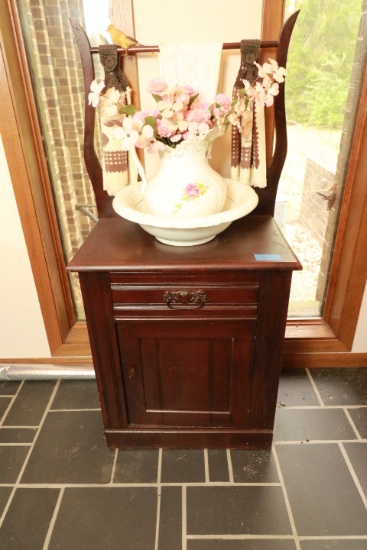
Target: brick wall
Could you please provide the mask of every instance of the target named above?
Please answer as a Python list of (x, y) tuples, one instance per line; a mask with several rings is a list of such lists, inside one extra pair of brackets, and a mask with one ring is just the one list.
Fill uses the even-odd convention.
[[(66, 261), (70, 260), (91, 230), (93, 222), (90, 218), (75, 208), (76, 204), (94, 205), (94, 193), (84, 165), (83, 152), (84, 112), (84, 90), (82, 69), (79, 53), (69, 18), (76, 18), (83, 26), (83, 0), (22, 0), (21, 5), (23, 18), (27, 23), (23, 25), (39, 113), (48, 164)], [(77, 275), (71, 275), (72, 286), (77, 308), (82, 316), (81, 299)], [(91, 210), (96, 213), (92, 206)]]
[(328, 202), (320, 193), (325, 193), (333, 186), (336, 176), (312, 160), (308, 158), (306, 162), (305, 175), (300, 214), (300, 223), (311, 232), (313, 237), (323, 244), (328, 224), (330, 212), (328, 208)]

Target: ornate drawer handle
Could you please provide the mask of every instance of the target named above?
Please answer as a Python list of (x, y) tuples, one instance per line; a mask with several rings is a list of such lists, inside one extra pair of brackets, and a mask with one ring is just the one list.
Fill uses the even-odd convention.
[(206, 301), (206, 294), (201, 290), (189, 291), (181, 290), (176, 291), (166, 291), (163, 296), (163, 302), (167, 304), (170, 309), (198, 309), (204, 306)]

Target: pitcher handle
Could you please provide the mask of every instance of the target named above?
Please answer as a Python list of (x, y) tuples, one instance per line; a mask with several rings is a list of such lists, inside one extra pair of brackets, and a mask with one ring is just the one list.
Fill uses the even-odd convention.
[(138, 173), (141, 178), (141, 191), (142, 195), (144, 195), (146, 190), (147, 182), (145, 171), (143, 166), (137, 154), (136, 149), (133, 145), (130, 150), (133, 159), (136, 165)]

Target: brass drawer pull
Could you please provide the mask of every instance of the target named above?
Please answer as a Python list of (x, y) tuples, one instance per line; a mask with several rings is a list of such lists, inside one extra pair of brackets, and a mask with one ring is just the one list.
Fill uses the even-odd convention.
[(181, 290), (176, 291), (166, 291), (163, 296), (163, 302), (167, 304), (170, 309), (198, 309), (204, 306), (206, 302), (206, 294), (201, 290), (189, 291)]

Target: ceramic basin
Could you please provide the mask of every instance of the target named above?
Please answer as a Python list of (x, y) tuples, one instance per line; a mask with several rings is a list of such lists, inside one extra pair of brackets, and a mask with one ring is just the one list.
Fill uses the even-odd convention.
[(216, 214), (192, 218), (180, 218), (156, 216), (150, 213), (141, 193), (140, 184), (129, 185), (120, 191), (113, 200), (113, 207), (117, 214), (126, 219), (136, 223), (162, 243), (174, 246), (192, 246), (202, 244), (211, 240), (218, 234), (225, 230), (233, 221), (250, 213), (258, 205), (258, 196), (253, 188), (241, 182), (226, 179), (227, 189), (226, 200), (222, 211)]

